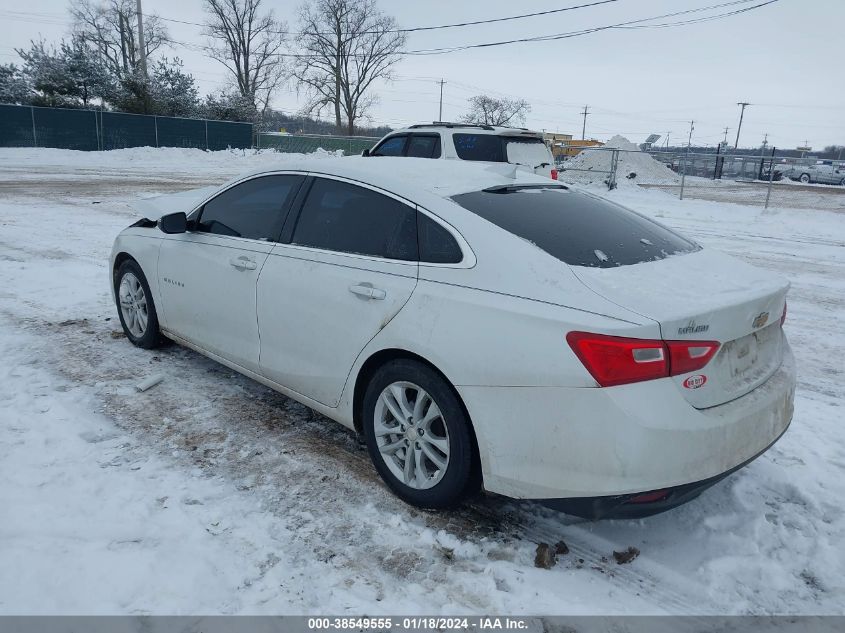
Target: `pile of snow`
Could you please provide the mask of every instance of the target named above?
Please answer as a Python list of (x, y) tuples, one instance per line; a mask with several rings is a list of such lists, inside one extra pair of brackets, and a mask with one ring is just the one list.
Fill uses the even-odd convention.
[(666, 165), (656, 160), (648, 154), (640, 150), (638, 146), (622, 136), (617, 135), (611, 138), (602, 148), (582, 150), (579, 154), (564, 164), (564, 169), (561, 175), (562, 180), (584, 184), (603, 183), (607, 180), (611, 165), (613, 153), (611, 149), (619, 149), (616, 179), (618, 184), (680, 184), (680, 176), (674, 172)]

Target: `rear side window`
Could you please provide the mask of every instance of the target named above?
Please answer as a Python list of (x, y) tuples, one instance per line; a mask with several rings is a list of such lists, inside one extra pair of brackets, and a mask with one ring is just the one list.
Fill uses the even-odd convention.
[(404, 151), (405, 143), (407, 139), (407, 135), (402, 135), (400, 136), (396, 136), (386, 139), (371, 152), (371, 155), (376, 156), (402, 156)]
[(638, 214), (604, 200), (573, 191), (561, 186), (505, 186), (463, 194), (451, 198), (461, 206), (519, 237), (529, 241), (556, 258), (570, 265), (607, 268), (662, 259), (671, 255), (690, 252), (700, 249), (696, 244)]
[(419, 248), (419, 261), (430, 263), (458, 263), (462, 261), (463, 255), (458, 243), (449, 231), (423, 213), (418, 213), (417, 220)]
[(365, 188), (339, 181), (317, 177), (309, 192), (293, 233), (292, 242), (296, 244), (335, 251), (411, 261), (418, 259), (416, 210), (394, 199)]
[(439, 135), (412, 135), (409, 140), (407, 152), (407, 157), (434, 158), (439, 158), (441, 153), (441, 144)]
[(506, 162), (503, 144), (501, 138), (495, 135), (490, 135), (463, 133), (456, 133), (452, 135), (456, 153), (461, 160), (477, 161)]
[(303, 180), (303, 176), (285, 175), (275, 175), (255, 178), (234, 186), (220, 194), (205, 204), (194, 230), (214, 234), (263, 240), (275, 240), (279, 235), (289, 203), (298, 190)]

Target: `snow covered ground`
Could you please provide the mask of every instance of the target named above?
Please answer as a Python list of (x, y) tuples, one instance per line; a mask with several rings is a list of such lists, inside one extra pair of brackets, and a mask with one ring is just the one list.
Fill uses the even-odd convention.
[[(123, 338), (108, 293), (107, 257), (114, 235), (137, 217), (127, 203), (136, 198), (218, 183), (232, 174), (275, 161), (278, 155), (143, 149), (85, 153), (58, 150), (2, 149), (0, 157), (0, 505), (0, 614), (358, 613), (845, 613), (845, 426), (843, 416), (845, 337), (845, 219), (836, 212), (762, 208), (694, 200), (680, 201), (661, 191), (624, 186), (608, 195), (703, 242), (786, 276), (792, 281), (786, 329), (800, 366), (793, 427), (770, 452), (682, 508), (640, 521), (585, 522), (531, 504), (481, 497), (461, 511), (440, 514), (415, 511), (386, 492), (354, 435), (288, 399), (176, 345), (152, 352), (135, 349)], [(533, 567), (536, 543), (563, 540), (572, 550), (550, 571)], [(642, 554), (629, 565), (616, 565), (612, 551), (637, 546)], [(162, 384), (138, 394), (133, 385), (153, 373), (165, 374)]]

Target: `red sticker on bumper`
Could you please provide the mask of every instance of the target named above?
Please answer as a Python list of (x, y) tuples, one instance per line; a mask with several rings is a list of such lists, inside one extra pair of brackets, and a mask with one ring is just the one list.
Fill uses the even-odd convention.
[(697, 389), (703, 386), (707, 381), (707, 377), (704, 375), (694, 375), (689, 377), (683, 381), (683, 387), (690, 389)]

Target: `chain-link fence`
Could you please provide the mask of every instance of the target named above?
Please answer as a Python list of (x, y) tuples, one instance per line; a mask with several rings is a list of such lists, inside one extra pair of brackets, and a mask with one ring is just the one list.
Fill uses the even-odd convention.
[(184, 147), (214, 150), (233, 148), (250, 148), (252, 144), (252, 123), (246, 123), (134, 114), (82, 109), (49, 108), (26, 106), (0, 105), (0, 147), (42, 147), (94, 151), (146, 146), (153, 147)]
[(845, 161), (806, 159), (778, 156), (776, 152), (756, 155), (741, 155), (668, 151), (643, 151), (627, 148), (585, 147), (576, 155), (558, 163), (561, 180), (581, 184), (603, 185), (610, 189), (626, 184), (635, 184), (645, 188), (661, 190), (683, 199), (694, 199), (768, 207), (829, 210), (845, 212)]
[(371, 148), (380, 139), (376, 137), (365, 137), (357, 136), (353, 137), (314, 135), (296, 135), (277, 133), (257, 133), (256, 147), (260, 149), (265, 148), (272, 148), (279, 152), (292, 153), (310, 153), (320, 149), (333, 152), (340, 150), (346, 155), (353, 155), (360, 154), (363, 150)]

